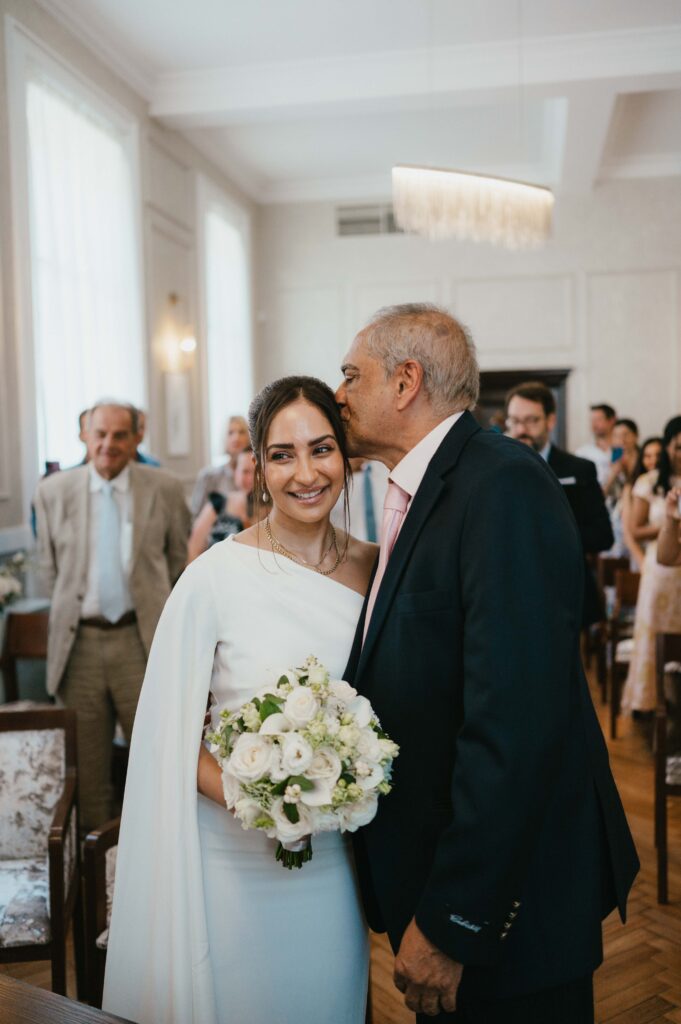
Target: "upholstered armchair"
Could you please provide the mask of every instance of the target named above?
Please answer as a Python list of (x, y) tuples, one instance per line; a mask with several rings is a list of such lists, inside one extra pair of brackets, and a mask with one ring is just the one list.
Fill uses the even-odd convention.
[(101, 1007), (109, 928), (113, 896), (120, 818), (115, 818), (86, 836), (84, 851), (85, 947), (85, 969), (86, 999), (92, 1006)]
[[(48, 708), (12, 711), (10, 704), (0, 710), (0, 963), (51, 959), (53, 992), (66, 995), (66, 941), (69, 923), (75, 922), (80, 880), (80, 845), (78, 839), (76, 746), (76, 713), (72, 710)], [(74, 927), (74, 938), (77, 944), (79, 929)]]

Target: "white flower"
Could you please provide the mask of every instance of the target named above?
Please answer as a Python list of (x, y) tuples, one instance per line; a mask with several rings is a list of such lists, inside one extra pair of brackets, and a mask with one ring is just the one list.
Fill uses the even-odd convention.
[(296, 805), (300, 820), (296, 823), (290, 822), (285, 813), (283, 800), (280, 798), (273, 801), (268, 814), (274, 822), (274, 827), (267, 831), (269, 838), (276, 838), (283, 843), (296, 841), (312, 832), (312, 823), (310, 815), (304, 806), (300, 804)]
[(292, 785), (288, 785), (285, 790), (283, 799), (284, 803), (295, 804), (299, 803), (301, 798), (301, 793), (302, 791), (300, 785), (296, 783)]
[(326, 746), (321, 746), (315, 751), (310, 764), (305, 771), (306, 777), (311, 780), (318, 779), (322, 779), (329, 780), (333, 787), (340, 776), (342, 768), (341, 762), (337, 753), (332, 747)]
[(243, 829), (246, 830), (254, 827), (255, 821), (259, 818), (265, 816), (263, 810), (256, 801), (249, 797), (243, 797), (235, 803), (234, 808), (235, 815), (240, 821)]
[(330, 736), (336, 736), (338, 733), (340, 728), (340, 724), (337, 718), (331, 714), (326, 714), (323, 719), (323, 722), (326, 733)]
[(273, 713), (263, 721), (259, 731), (260, 735), (279, 735), (292, 730), (293, 726), (290, 720), (282, 713)]
[(332, 810), (323, 810), (319, 807), (313, 807), (310, 812), (311, 816), (311, 821), (313, 834), (317, 833), (338, 831), (340, 823), (337, 814)]
[(347, 704), (347, 710), (354, 715), (358, 727), (361, 728), (368, 726), (373, 716), (373, 710), (368, 699), (362, 696), (356, 696)]
[(245, 725), (248, 730), (254, 732), (258, 732), (261, 725), (260, 713), (253, 702), (247, 702), (242, 709), (242, 717)]
[(351, 748), (357, 744), (360, 733), (359, 729), (353, 724), (348, 724), (340, 727), (338, 734), (338, 738), (341, 744)]
[(268, 737), (250, 733), (244, 733), (239, 736), (231, 753), (226, 769), (240, 782), (247, 783), (258, 781), (268, 772), (272, 757), (272, 740)]
[(315, 717), (320, 707), (320, 702), (313, 692), (307, 687), (296, 687), (288, 696), (284, 706), (284, 713), (296, 728), (305, 726)]
[(362, 799), (354, 803), (343, 804), (338, 809), (338, 816), (341, 822), (341, 831), (347, 831), (354, 832), (359, 828), (366, 825), (373, 820), (377, 810), (378, 800), (376, 793), (372, 791)]
[(371, 761), (379, 761), (382, 756), (379, 740), (373, 729), (369, 727), (364, 727), (361, 731), (356, 743), (356, 749), (361, 756)]
[(0, 601), (12, 596), (21, 594), (21, 585), (13, 576), (0, 574)]
[(332, 804), (332, 796), (335, 784), (328, 779), (314, 779), (312, 790), (302, 790), (300, 798), (303, 803), (309, 807), (320, 807)]
[(347, 704), (357, 696), (357, 690), (344, 680), (332, 680), (329, 684), (329, 688), (334, 695)]
[(328, 679), (328, 672), (322, 667), (320, 666), (310, 667), (308, 674), (308, 685), (312, 686), (315, 685), (322, 685), (326, 683)]
[(276, 783), (284, 780), (288, 778), (290, 774), (282, 765), (282, 753), (280, 745), (275, 742), (273, 746), (269, 771), (269, 775), (272, 781)]
[(225, 770), (222, 773), (222, 784), (226, 807), (230, 810), (234, 808), (241, 795), (241, 788), (239, 782), (232, 774)]
[(299, 734), (292, 732), (284, 735), (281, 742), (281, 761), (282, 769), (286, 771), (291, 775), (298, 775), (304, 773), (311, 763), (313, 756), (313, 748)]
[(355, 769), (357, 780), (357, 784), (365, 791), (373, 790), (385, 779), (383, 767), (379, 763), (361, 760), (355, 764)]
[(388, 738), (380, 738), (378, 742), (380, 749), (382, 759), (394, 759), (399, 754), (399, 746), (393, 741)]

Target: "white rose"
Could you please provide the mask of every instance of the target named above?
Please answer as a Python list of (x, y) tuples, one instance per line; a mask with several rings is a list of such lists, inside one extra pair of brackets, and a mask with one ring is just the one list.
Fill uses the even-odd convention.
[(290, 720), (282, 713), (273, 713), (263, 721), (259, 731), (259, 735), (279, 735), (292, 730), (293, 726)]
[(243, 829), (247, 830), (254, 827), (254, 822), (260, 817), (265, 816), (265, 813), (256, 801), (249, 797), (243, 797), (235, 803), (234, 808), (235, 815), (240, 821)]
[(281, 743), (281, 760), (282, 770), (287, 771), (289, 775), (298, 775), (304, 773), (311, 763), (314, 753), (312, 747), (298, 733), (288, 733), (283, 736)]
[(338, 738), (340, 742), (350, 748), (354, 747), (359, 739), (360, 731), (355, 724), (341, 726), (338, 733)]
[(241, 788), (239, 782), (232, 774), (225, 770), (222, 773), (222, 784), (226, 807), (230, 810), (234, 808), (241, 795)]
[(357, 696), (357, 690), (344, 680), (332, 680), (329, 685), (331, 692), (338, 698), (347, 704)]
[(326, 714), (324, 717), (323, 722), (326, 733), (330, 736), (336, 736), (338, 733), (340, 728), (340, 724), (337, 718), (331, 714)]
[(226, 768), (239, 782), (248, 783), (258, 781), (268, 772), (272, 755), (272, 741), (269, 737), (258, 734), (244, 733), (239, 736), (235, 744), (228, 762)]
[(356, 743), (357, 751), (365, 758), (371, 761), (379, 761), (382, 755), (379, 740), (376, 734), (372, 728), (368, 727), (362, 729)]
[(360, 729), (368, 726), (373, 716), (373, 709), (368, 699), (362, 696), (356, 696), (347, 704), (347, 710), (354, 715), (357, 724)]
[(288, 696), (284, 706), (284, 713), (296, 728), (304, 727), (315, 717), (320, 707), (320, 702), (313, 692), (307, 687), (303, 686), (295, 688)]
[(317, 779), (323, 779), (330, 780), (334, 786), (340, 776), (342, 768), (341, 761), (337, 753), (332, 747), (326, 746), (321, 746), (315, 751), (309, 767), (305, 771), (306, 777), (312, 780)]
[(341, 821), (341, 831), (348, 831), (353, 832), (372, 821), (376, 813), (378, 804), (378, 798), (375, 792), (369, 792), (364, 798), (357, 802), (342, 805), (338, 810), (338, 815)]
[(274, 827), (268, 830), (267, 834), (272, 838), (276, 838), (283, 843), (295, 842), (312, 832), (312, 823), (310, 815), (306, 808), (300, 804), (296, 805), (300, 820), (296, 823), (290, 822), (284, 811), (284, 801), (280, 798), (273, 801), (268, 814), (274, 822)]
[(331, 832), (339, 830), (341, 823), (335, 811), (333, 810), (323, 810), (316, 807), (311, 810), (312, 818), (313, 833)]

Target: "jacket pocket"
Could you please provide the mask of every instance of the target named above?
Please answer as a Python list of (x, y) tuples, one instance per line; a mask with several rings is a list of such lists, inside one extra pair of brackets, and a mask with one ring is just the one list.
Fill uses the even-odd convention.
[(454, 596), (451, 590), (438, 589), (425, 591), (398, 594), (396, 600), (396, 608), (398, 612), (408, 614), (429, 613), (452, 608), (454, 601)]

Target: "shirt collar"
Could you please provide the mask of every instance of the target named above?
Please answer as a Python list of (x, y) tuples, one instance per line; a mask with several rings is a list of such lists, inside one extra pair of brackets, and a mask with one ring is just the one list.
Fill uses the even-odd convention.
[(552, 446), (550, 440), (538, 453), (544, 460), (548, 462), (548, 461)]
[[(110, 482), (115, 490), (121, 493), (127, 493), (130, 488), (130, 467), (128, 463), (120, 473), (114, 478)], [(89, 493), (95, 493), (101, 491), (104, 485), (107, 481), (98, 473), (90, 461), (88, 468), (90, 474)]]
[(400, 487), (413, 498), (421, 483), (430, 462), (448, 432), (464, 413), (460, 411), (444, 419), (415, 445), (391, 471), (389, 479)]

